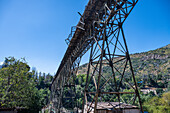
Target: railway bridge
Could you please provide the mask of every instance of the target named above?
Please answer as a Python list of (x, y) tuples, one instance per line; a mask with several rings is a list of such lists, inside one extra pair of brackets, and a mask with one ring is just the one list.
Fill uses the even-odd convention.
[[(61, 109), (66, 108), (67, 110), (67, 104), (71, 105), (73, 109), (77, 108), (76, 112), (80, 111), (86, 113), (90, 113), (92, 112), (97, 113), (99, 108), (102, 108), (102, 110), (109, 110), (115, 113), (121, 113), (123, 109), (128, 109), (129, 106), (135, 106), (140, 109), (141, 112), (143, 112), (141, 101), (133, 69), (131, 60), (128, 49), (124, 32), (123, 25), (125, 21), (139, 0), (90, 0), (86, 6), (83, 14), (79, 13), (80, 19), (77, 25), (72, 27), (70, 34), (66, 40), (68, 47), (54, 78), (52, 82), (51, 89), (50, 104), (56, 113), (62, 112)], [(78, 109), (77, 104), (75, 79), (79, 66), (82, 56), (88, 51), (90, 51), (86, 80), (86, 82), (83, 92), (82, 90), (83, 100), (82, 107)], [(103, 69), (106, 65), (111, 72), (106, 76), (103, 75)], [(131, 95), (132, 98), (128, 100), (124, 98), (127, 95)], [(95, 88), (93, 91), (91, 88), (92, 84)], [(69, 98), (65, 96), (66, 93), (69, 94)], [(124, 87), (125, 83), (127, 87)], [(110, 99), (106, 98), (106, 94), (108, 98)]]

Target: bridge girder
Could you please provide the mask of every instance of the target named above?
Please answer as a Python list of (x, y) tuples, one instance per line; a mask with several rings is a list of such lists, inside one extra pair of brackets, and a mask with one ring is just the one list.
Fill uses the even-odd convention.
[[(53, 104), (56, 109), (56, 112), (60, 112), (60, 109), (63, 105), (62, 101), (64, 93), (64, 88), (72, 83), (74, 83), (74, 79), (76, 75), (80, 62), (82, 56), (90, 49), (91, 49), (90, 57), (89, 61), (86, 82), (86, 86), (84, 92), (84, 98), (82, 107), (84, 112), (89, 112), (93, 109), (95, 113), (98, 106), (98, 101), (108, 101), (109, 104), (115, 97), (119, 103), (119, 108), (125, 100), (121, 96), (126, 94), (134, 96), (128, 103), (134, 104), (138, 98), (141, 111), (143, 112), (143, 110), (139, 94), (131, 61), (123, 29), (123, 24), (126, 19), (138, 1), (139, 0), (90, 0), (87, 5), (83, 14), (80, 19), (79, 23), (75, 26), (76, 30), (74, 32), (67, 40), (69, 45), (67, 50), (52, 83), (51, 90), (51, 101), (55, 104)], [(108, 76), (103, 76), (103, 69), (106, 65), (110, 68), (111, 72)], [(128, 89), (132, 89), (134, 92), (126, 92), (121, 85), (125, 83), (129, 85)], [(89, 86), (91, 82), (95, 87), (95, 91), (92, 92)], [(105, 99), (103, 95), (112, 95), (110, 100)], [(109, 86), (112, 88), (105, 91), (105, 86)], [(133, 83), (127, 82), (132, 79)], [(111, 106), (116, 110), (118, 109), (114, 106)], [(121, 67), (117, 67), (118, 64), (121, 64)], [(84, 105), (89, 106), (86, 108), (84, 108)], [(75, 89), (75, 83), (74, 85), (74, 91)], [(70, 83), (70, 79), (72, 82)]]

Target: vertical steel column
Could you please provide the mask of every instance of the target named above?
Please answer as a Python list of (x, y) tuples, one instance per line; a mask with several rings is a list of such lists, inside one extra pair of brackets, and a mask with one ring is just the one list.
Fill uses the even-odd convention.
[[(86, 94), (87, 94), (88, 83), (89, 77), (90, 67), (92, 59), (92, 56), (93, 46), (92, 44), (91, 53), (90, 51), (90, 56), (88, 65), (87, 74), (85, 87), (84, 92), (84, 96), (82, 106), (82, 112), (84, 112), (84, 108), (85, 110), (84, 105), (86, 105), (87, 104), (87, 98)], [(85, 104), (85, 103), (86, 103), (86, 104)]]
[(130, 68), (133, 79), (135, 86), (136, 91), (135, 89), (135, 91), (137, 96), (139, 100), (140, 108), (142, 112), (143, 113), (144, 113), (141, 100), (138, 89), (135, 77), (132, 64), (131, 61), (131, 60), (128, 49), (126, 42), (126, 41), (125, 37), (124, 32), (121, 24), (120, 28), (121, 28), (122, 35), (124, 42), (127, 53), (126, 54), (129, 61)]
[[(77, 61), (76, 59), (83, 56), (91, 47), (90, 57), (89, 61), (87, 73), (86, 84), (84, 92), (83, 107), (83, 112), (92, 112), (92, 109), (96, 113), (97, 111), (98, 102), (108, 102), (108, 104), (112, 106), (114, 110), (118, 112), (118, 108), (113, 106), (111, 102), (118, 102), (117, 106), (120, 108), (126, 103), (129, 104), (132, 102), (136, 102), (136, 97), (138, 98), (141, 110), (143, 112), (140, 96), (138, 91), (134, 73), (127, 46), (122, 26), (127, 17), (130, 13), (138, 1), (139, 0), (91, 0), (88, 4), (77, 26), (75, 31), (71, 33), (66, 41), (69, 42), (69, 46), (58, 70), (54, 80), (52, 84), (52, 100), (54, 100), (55, 105), (57, 109), (55, 110), (59, 113), (61, 107), (63, 107), (61, 99), (64, 95), (64, 89), (65, 85), (70, 79), (74, 79), (75, 69)], [(124, 98), (124, 95), (131, 95), (128, 97), (135, 96), (130, 99)], [(107, 70), (107, 74), (103, 73), (105, 66), (110, 70)], [(94, 28), (91, 33), (92, 24)], [(76, 92), (74, 85), (73, 92)], [(86, 105), (86, 109), (85, 111), (84, 105)], [(97, 18), (95, 17), (97, 13)], [(93, 34), (93, 36), (90, 35)]]
[[(100, 13), (97, 14), (102, 14), (104, 11), (104, 16), (102, 15), (99, 21), (94, 21), (94, 27), (96, 30), (92, 32), (98, 34), (93, 37), (95, 41), (91, 50), (90, 56), (87, 73), (86, 83), (84, 95), (83, 105), (83, 112), (92, 112), (97, 113), (98, 101), (98, 100), (108, 102), (108, 104), (112, 105), (113, 109), (118, 112), (121, 108), (123, 104), (127, 104), (131, 103), (132, 100), (136, 101), (136, 96), (138, 97), (141, 111), (143, 112), (141, 101), (136, 82), (135, 77), (126, 42), (122, 26), (127, 17), (133, 8), (137, 1), (133, 0), (132, 2), (128, 1), (119, 1), (113, 2), (113, 5), (108, 4), (110, 5), (105, 4), (103, 10), (102, 9)], [(106, 76), (107, 75), (103, 75), (103, 66), (105, 65), (109, 66), (109, 67), (111, 71), (110, 75)], [(132, 95), (132, 98), (128, 100), (124, 100), (122, 97), (124, 95)], [(89, 86), (92, 82), (93, 84), (96, 89), (96, 91), (92, 91)], [(119, 106), (120, 109), (116, 108), (112, 103), (113, 102), (117, 102), (120, 103), (115, 106)], [(129, 84), (127, 85), (125, 90), (123, 85), (124, 83)], [(127, 90), (132, 89), (133, 91), (131, 92), (126, 92), (126, 88)], [(106, 99), (104, 95), (106, 95), (111, 98), (110, 99)], [(111, 88), (108, 90), (104, 88), (109, 86)], [(129, 82), (132, 76), (133, 80)], [(86, 108), (84, 108), (85, 104)], [(130, 6), (130, 11), (129, 9)], [(96, 81), (97, 78), (97, 83)], [(132, 82), (134, 83), (129, 83)], [(86, 105), (85, 103), (86, 100)]]
[[(103, 59), (103, 57), (105, 53), (104, 48), (105, 48), (106, 34), (106, 21), (104, 22), (104, 26), (103, 31), (104, 31), (103, 36), (102, 46), (101, 55), (99, 61), (100, 59), (99, 72), (97, 86), (97, 90), (95, 96), (95, 102), (94, 113), (96, 113), (97, 106), (98, 100), (98, 95), (99, 97), (101, 90), (100, 92), (100, 87), (101, 75), (102, 67), (103, 63), (102, 65)], [(106, 20), (106, 9), (103, 10), (105, 10), (105, 21)]]

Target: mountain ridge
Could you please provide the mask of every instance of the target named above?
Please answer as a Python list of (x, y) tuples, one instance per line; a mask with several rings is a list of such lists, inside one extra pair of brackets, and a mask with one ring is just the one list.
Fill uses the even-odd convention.
[[(154, 50), (150, 50), (146, 52), (137, 53), (131, 54), (130, 55), (132, 62), (133, 67), (135, 74), (140, 76), (149, 75), (156, 76), (160, 75), (165, 76), (169, 76), (170, 74), (170, 44), (167, 45)], [(86, 74), (87, 70), (87, 64), (89, 63), (86, 63), (80, 66), (78, 71), (78, 75), (81, 74)]]

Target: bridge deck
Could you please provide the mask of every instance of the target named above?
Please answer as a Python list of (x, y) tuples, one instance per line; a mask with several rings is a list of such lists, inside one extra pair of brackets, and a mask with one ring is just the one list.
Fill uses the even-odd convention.
[[(82, 39), (85, 34), (85, 32), (89, 32), (87, 30), (89, 30), (94, 21), (96, 17), (96, 12), (97, 12), (103, 7), (105, 2), (109, 0), (90, 0), (87, 5), (81, 18), (80, 17), (80, 21), (78, 22), (77, 26), (81, 26), (82, 19), (83, 21), (84, 19), (85, 26), (84, 28), (85, 30), (79, 29), (81, 28), (76, 28), (76, 30), (71, 40), (64, 56), (59, 67), (55, 76), (55, 78), (54, 78), (52, 83), (54, 82), (57, 76), (60, 72), (63, 67), (67, 61), (72, 55), (71, 55), (77, 46), (80, 49), (79, 45), (78, 44)], [(80, 54), (82, 53), (85, 48), (82, 48), (83, 50), (77, 50), (80, 52), (76, 52)], [(74, 58), (73, 62), (75, 61), (78, 56), (79, 55), (75, 55)], [(86, 46), (87, 48), (87, 45)]]
[[(136, 95), (134, 101), (138, 97), (141, 109), (143, 109), (141, 103), (139, 93), (137, 87), (131, 62), (122, 26), (124, 22), (138, 1), (139, 0), (89, 0), (89, 1), (85, 9), (83, 14), (80, 19), (77, 25), (73, 35), (69, 35), (71, 39), (65, 54), (63, 58), (52, 82), (51, 91), (51, 100), (57, 111), (59, 111), (61, 107), (63, 99), (64, 91), (65, 86), (69, 86), (74, 80), (80, 61), (81, 58), (91, 47), (92, 49), (90, 56), (95, 57), (94, 59), (90, 57), (88, 69), (87, 79), (85, 88), (84, 92), (84, 96), (83, 105), (85, 104), (85, 99), (87, 102), (87, 96), (90, 94), (94, 94), (93, 100), (95, 101), (95, 106), (94, 110), (96, 111), (97, 104), (100, 94), (117, 94), (119, 103), (120, 103), (120, 94), (129, 94)], [(103, 61), (104, 56), (108, 60), (108, 64), (112, 70), (111, 78), (115, 79), (114, 80), (114, 84), (115, 88), (113, 88), (114, 93), (110, 91), (106, 92), (101, 92), (103, 87), (100, 87), (101, 75)], [(120, 89), (120, 85), (126, 72), (128, 72), (126, 66), (127, 68), (129, 63), (131, 74), (134, 80), (135, 87), (133, 92), (123, 92), (119, 91)], [(122, 73), (120, 73), (120, 70), (115, 69), (119, 75), (117, 75), (121, 78), (121, 82), (116, 81), (115, 73), (113, 69), (113, 58), (117, 56), (123, 56), (126, 63), (125, 64)], [(89, 84), (96, 71), (98, 74), (98, 80), (97, 84), (95, 79), (94, 81), (96, 90), (95, 92), (91, 92), (87, 90)], [(92, 65), (92, 62), (95, 62), (95, 58), (98, 62), (96, 66), (93, 70), (90, 81), (88, 81), (88, 77), (90, 72), (90, 65)], [(116, 54), (115, 48), (118, 48), (117, 45), (118, 40), (120, 44), (124, 50), (123, 54)], [(109, 84), (110, 79), (106, 80), (104, 86)], [(114, 50), (110, 55), (110, 44)], [(116, 39), (115, 44), (111, 43), (113, 38)], [(100, 52), (97, 56), (95, 56), (97, 52), (96, 46)], [(122, 36), (122, 42), (117, 38)], [(99, 72), (97, 68), (98, 64), (100, 65)], [(102, 46), (97, 42), (101, 41)], [(109, 51), (104, 51), (106, 47)], [(119, 82), (119, 90), (117, 85)], [(94, 103), (92, 100), (91, 105)], [(93, 51), (93, 45), (95, 46)], [(72, 92), (76, 93), (75, 90)], [(108, 55), (110, 59), (107, 58)], [(124, 44), (124, 47), (121, 45)], [(121, 60), (116, 61), (120, 62)], [(73, 80), (70, 78), (73, 77)], [(100, 60), (96, 59), (99, 58)]]

